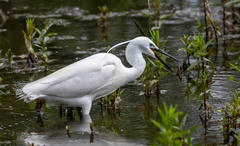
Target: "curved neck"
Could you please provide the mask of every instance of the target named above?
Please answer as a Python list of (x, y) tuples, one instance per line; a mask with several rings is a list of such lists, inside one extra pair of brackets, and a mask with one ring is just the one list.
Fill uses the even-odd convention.
[(126, 58), (129, 63), (132, 67), (133, 68), (130, 68), (132, 73), (134, 74), (136, 78), (140, 76), (143, 72), (145, 68), (146, 64), (146, 63), (145, 59), (144, 59), (140, 48), (136, 48), (139, 46), (136, 47), (136, 45), (132, 45), (130, 42), (127, 47), (125, 52)]

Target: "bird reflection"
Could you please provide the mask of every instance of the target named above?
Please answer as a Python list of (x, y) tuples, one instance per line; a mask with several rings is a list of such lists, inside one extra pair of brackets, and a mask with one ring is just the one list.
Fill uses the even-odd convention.
[[(49, 128), (46, 133), (42, 134), (41, 133), (37, 134), (38, 135), (37, 137), (35, 131), (31, 133), (27, 132), (27, 136), (26, 133), (23, 137), (23, 139), (26, 144), (35, 145), (55, 145), (59, 144), (64, 145), (68, 145), (69, 140), (68, 139), (77, 143), (83, 142), (86, 143), (93, 143), (94, 141), (95, 128), (94, 128), (92, 120), (90, 116), (91, 115), (79, 115), (79, 121), (74, 121), (73, 115), (69, 114), (71, 113), (66, 113), (66, 114), (68, 121), (60, 124), (57, 124)], [(37, 114), (39, 115), (36, 115), (37, 123), (39, 126), (44, 127), (44, 122), (42, 119), (41, 114)], [(68, 108), (66, 109), (70, 109), (72, 108)], [(71, 109), (70, 112), (72, 112)]]
[[(58, 118), (52, 122), (53, 124), (49, 124), (49, 120), (45, 121), (41, 116), (43, 114), (37, 114), (37, 122), (41, 127), (41, 129), (38, 128), (34, 130), (25, 129), (27, 130), (18, 136), (21, 136), (18, 138), (21, 142), (21, 144), (24, 143), (27, 145), (69, 145), (73, 146), (78, 145), (87, 145), (91, 143), (94, 145), (129, 145), (127, 146), (136, 145), (142, 145), (137, 141), (135, 141), (124, 138), (115, 133), (121, 133), (117, 123), (117, 117), (119, 117), (119, 113), (115, 110), (107, 108), (103, 112), (104, 116), (97, 120), (97, 121), (101, 123), (101, 126), (94, 126), (92, 119), (90, 115), (86, 115), (76, 114), (79, 112), (73, 112), (72, 111), (68, 114), (67, 108), (62, 108), (62, 117)], [(75, 114), (69, 114), (72, 112)], [(71, 115), (73, 117), (67, 117)], [(64, 120), (66, 117), (66, 121)], [(46, 117), (46, 115), (43, 116)]]

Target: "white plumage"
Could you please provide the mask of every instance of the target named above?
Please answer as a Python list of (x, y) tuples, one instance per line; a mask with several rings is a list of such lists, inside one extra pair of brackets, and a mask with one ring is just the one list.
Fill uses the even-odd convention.
[(126, 52), (125, 53), (127, 60), (132, 67), (128, 68), (124, 66), (119, 58), (112, 54), (108, 53), (102, 53), (96, 54), (81, 60), (63, 68), (45, 77), (30, 83), (24, 86), (22, 90), (28, 96), (30, 100), (40, 99), (44, 99), (49, 103), (55, 105), (66, 105), (72, 107), (82, 107), (83, 114), (89, 114), (92, 105), (92, 101), (96, 99), (107, 95), (111, 93), (121, 86), (126, 84), (129, 82), (134, 80), (140, 76), (144, 70), (146, 63), (144, 59), (142, 54), (145, 54), (154, 58), (161, 59), (152, 51), (155, 50), (164, 54), (176, 60), (175, 58), (157, 48), (155, 44), (149, 39), (145, 37), (138, 37), (134, 39), (126, 42), (124, 42), (119, 44), (114, 47), (127, 43), (129, 43), (126, 48)]

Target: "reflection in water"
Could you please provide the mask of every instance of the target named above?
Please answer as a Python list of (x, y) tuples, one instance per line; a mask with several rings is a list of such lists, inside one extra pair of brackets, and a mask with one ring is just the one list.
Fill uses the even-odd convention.
[[(39, 132), (41, 133), (33, 132), (27, 132), (27, 131), (21, 135), (21, 138), (25, 144), (42, 145), (59, 145), (57, 144), (64, 145), (69, 145), (69, 144), (73, 145), (86, 144), (90, 142), (93, 142), (93, 131), (91, 131), (90, 127), (90, 123), (92, 123), (92, 118), (88, 115), (82, 117), (80, 121), (69, 121), (59, 125), (57, 123), (47, 130), (47, 132)], [(40, 115), (38, 115), (38, 119), (42, 119)]]
[[(20, 135), (19, 139), (25, 144), (34, 145), (72, 145), (87, 145), (91, 143), (91, 145), (124, 145), (122, 146), (129, 145), (141, 145), (136, 142), (132, 142), (128, 140), (123, 138), (116, 134), (108, 130), (101, 128), (100, 129), (97, 127), (93, 127), (93, 123), (91, 118), (90, 115), (83, 115), (85, 116), (81, 116), (79, 121), (74, 121), (68, 120), (67, 122), (61, 123), (60, 124), (56, 123), (52, 126), (45, 131), (47, 132), (32, 132), (26, 131)], [(41, 118), (40, 116), (39, 114), (39, 118)]]

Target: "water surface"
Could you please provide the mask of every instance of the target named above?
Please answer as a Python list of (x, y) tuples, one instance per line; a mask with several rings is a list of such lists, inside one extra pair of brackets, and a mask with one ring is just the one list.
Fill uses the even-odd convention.
[[(49, 68), (51, 72), (90, 55), (106, 51), (108, 47), (120, 42), (128, 40), (141, 35), (140, 31), (133, 22), (133, 19), (139, 23), (144, 31), (148, 34), (150, 24), (149, 19), (143, 16), (141, 12), (148, 12), (146, 1), (120, 1), (116, 3), (115, 1), (77, 1), (72, 0), (66, 1), (40, 1), (12, 0), (10, 1), (0, 1), (0, 8), (5, 14), (7, 19), (0, 28), (0, 48), (4, 54), (10, 47), (14, 54), (14, 59), (11, 65), (5, 64), (0, 70), (0, 77), (3, 79), (0, 86), (0, 90), (7, 93), (0, 96), (0, 144), (19, 145), (24, 145), (28, 143), (51, 145), (59, 144), (84, 145), (89, 143), (91, 134), (87, 133), (81, 133), (78, 129), (82, 124), (84, 120), (80, 120), (75, 110), (74, 115), (74, 121), (69, 121), (65, 115), (60, 119), (58, 109), (54, 107), (44, 107), (42, 111), (43, 124), (38, 124), (35, 117), (34, 104), (29, 104), (22, 101), (18, 101), (14, 91), (20, 88), (27, 83), (47, 75), (42, 68), (31, 70), (26, 67), (25, 57), (27, 52), (21, 30), (25, 28), (25, 22), (26, 18), (35, 18), (36, 27), (42, 28), (45, 20), (49, 20), (55, 24), (50, 30), (59, 34), (52, 38), (48, 45), (50, 56)], [(222, 117), (221, 113), (213, 113), (207, 129), (205, 129), (199, 117), (204, 111), (198, 110), (202, 101), (194, 97), (189, 98), (185, 98), (185, 91), (187, 84), (187, 79), (184, 77), (182, 82), (177, 78), (174, 73), (170, 73), (165, 77), (160, 80), (162, 90), (167, 90), (166, 94), (160, 95), (159, 101), (154, 94), (149, 99), (139, 95), (142, 89), (139, 79), (121, 88), (126, 89), (121, 96), (122, 100), (119, 111), (114, 111), (110, 109), (101, 112), (101, 108), (98, 104), (98, 100), (94, 102), (90, 115), (96, 129), (93, 145), (148, 145), (153, 144), (157, 133), (156, 127), (150, 122), (150, 118), (155, 119), (158, 117), (156, 107), (161, 106), (164, 101), (168, 104), (178, 105), (178, 110), (188, 114), (186, 129), (198, 124), (199, 126), (197, 130), (191, 135), (195, 138), (194, 143), (206, 144), (223, 144), (223, 134), (220, 129)], [(164, 21), (160, 31), (162, 39), (168, 41), (166, 50), (171, 54), (179, 59), (179, 63), (172, 61), (171, 59), (167, 60), (169, 65), (176, 70), (176, 66), (181, 65), (186, 53), (178, 51), (183, 45), (179, 38), (184, 34), (192, 34), (198, 31), (196, 25), (197, 20), (203, 19), (202, 8), (202, 3), (199, 1), (181, 0), (183, 1), (171, 1), (173, 6), (163, 10), (163, 13), (168, 14), (175, 11), (175, 15), (170, 19)], [(217, 70), (213, 78), (214, 83), (211, 87), (211, 96), (208, 100), (214, 109), (219, 109), (224, 107), (225, 103), (229, 102), (231, 98), (231, 91), (238, 89), (238, 84), (231, 82), (226, 78), (232, 76), (239, 77), (239, 73), (229, 67), (228, 63), (223, 56), (223, 48), (220, 46), (216, 62)], [(96, 20), (100, 21), (100, 13), (97, 6), (107, 5), (110, 11), (108, 14), (107, 29), (103, 34), (101, 27), (96, 27)], [(232, 49), (229, 49), (228, 56), (233, 63), (237, 58), (238, 52), (235, 48), (239, 47), (239, 39), (235, 39)], [(114, 50), (114, 54), (118, 56), (127, 64), (124, 57), (124, 46)], [(68, 137), (66, 131), (66, 125), (71, 125), (71, 138)], [(222, 8), (214, 6), (214, 12), (219, 12)]]

